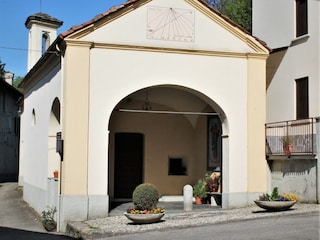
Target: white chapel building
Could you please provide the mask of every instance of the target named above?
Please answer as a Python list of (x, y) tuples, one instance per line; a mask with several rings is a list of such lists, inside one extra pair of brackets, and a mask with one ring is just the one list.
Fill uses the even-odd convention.
[[(118, 7), (114, 7), (90, 20), (54, 37), (62, 21), (43, 14), (30, 16), (25, 24), (29, 30), (29, 47), (41, 46), (45, 50), (41, 56), (29, 56), (29, 71), (21, 85), (25, 92), (24, 107), (21, 119), (20, 164), (19, 184), (24, 187), (24, 199), (39, 213), (48, 206), (57, 206), (59, 230), (64, 231), (68, 220), (83, 220), (108, 216), (112, 202), (130, 199), (133, 190), (139, 183), (150, 182), (157, 186), (162, 196), (182, 195), (183, 186), (196, 183), (207, 172), (220, 172), (222, 180), (221, 187), (222, 209), (247, 205), (268, 189), (268, 167), (265, 158), (266, 84), (266, 62), (270, 50), (264, 43), (212, 8), (203, 0), (128, 0)], [(58, 178), (52, 175), (56, 169), (59, 173)]]

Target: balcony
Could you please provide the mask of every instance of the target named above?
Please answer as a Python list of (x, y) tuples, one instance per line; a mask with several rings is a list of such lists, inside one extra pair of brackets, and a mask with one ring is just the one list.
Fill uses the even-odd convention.
[(266, 132), (266, 158), (270, 160), (295, 158), (300, 159), (307, 159), (314, 158), (316, 154), (316, 119), (312, 118), (307, 119), (270, 123), (266, 124), (265, 130)]

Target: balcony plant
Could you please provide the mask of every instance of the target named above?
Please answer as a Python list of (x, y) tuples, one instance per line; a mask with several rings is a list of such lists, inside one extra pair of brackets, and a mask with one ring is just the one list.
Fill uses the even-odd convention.
[(158, 190), (156, 186), (150, 183), (144, 183), (137, 186), (133, 192), (132, 196), (134, 208), (128, 208), (125, 214), (126, 217), (136, 223), (142, 224), (145, 223), (152, 223), (159, 222), (162, 217), (164, 216), (165, 212), (164, 208), (157, 207), (158, 200), (159, 198), (159, 194)]
[(293, 144), (295, 140), (295, 137), (291, 135), (285, 135), (280, 138), (281, 143), (282, 141), (283, 147), (283, 151), (286, 155), (290, 155), (292, 153), (293, 149)]
[(271, 211), (281, 211), (290, 209), (299, 199), (299, 197), (293, 193), (289, 193), (279, 194), (278, 188), (276, 186), (273, 190), (271, 194), (265, 193), (259, 196), (259, 199), (254, 201), (256, 205), (266, 210)]

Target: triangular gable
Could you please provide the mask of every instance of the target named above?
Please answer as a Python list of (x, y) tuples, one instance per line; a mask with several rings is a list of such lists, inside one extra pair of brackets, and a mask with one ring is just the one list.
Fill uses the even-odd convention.
[[(241, 53), (245, 52), (254, 53), (268, 54), (269, 50), (265, 44), (258, 39), (251, 36), (248, 32), (228, 18), (209, 6), (205, 1), (201, 0), (129, 0), (121, 5), (110, 9), (106, 12), (97, 16), (93, 19), (81, 25), (74, 27), (60, 35), (61, 38), (72, 40), (78, 40), (105, 44), (103, 43), (122, 45), (131, 45), (140, 46), (190, 49), (201, 49), (205, 51), (237, 52)], [(188, 21), (194, 16), (194, 40), (181, 44), (183, 38), (178, 38), (174, 40), (162, 39), (157, 39), (157, 35), (152, 42), (149, 34), (150, 30), (150, 14), (156, 14), (157, 11), (165, 13), (167, 8), (183, 14), (183, 10), (191, 10), (195, 16), (190, 15)], [(171, 26), (181, 24), (178, 19), (176, 23), (170, 23)], [(191, 32), (185, 37), (190, 39)]]

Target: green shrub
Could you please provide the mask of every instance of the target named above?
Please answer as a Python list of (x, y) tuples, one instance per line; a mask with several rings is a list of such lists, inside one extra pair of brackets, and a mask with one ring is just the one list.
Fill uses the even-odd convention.
[(150, 210), (156, 207), (159, 197), (159, 193), (157, 188), (155, 185), (148, 183), (145, 183), (138, 185), (135, 189), (133, 193), (133, 202), (135, 209), (140, 210)]
[(199, 180), (193, 187), (193, 195), (194, 197), (205, 198), (207, 194), (206, 191), (206, 185), (204, 181), (203, 180)]
[(276, 187), (274, 187), (271, 195), (271, 201), (277, 201), (279, 199), (279, 195), (278, 188)]

